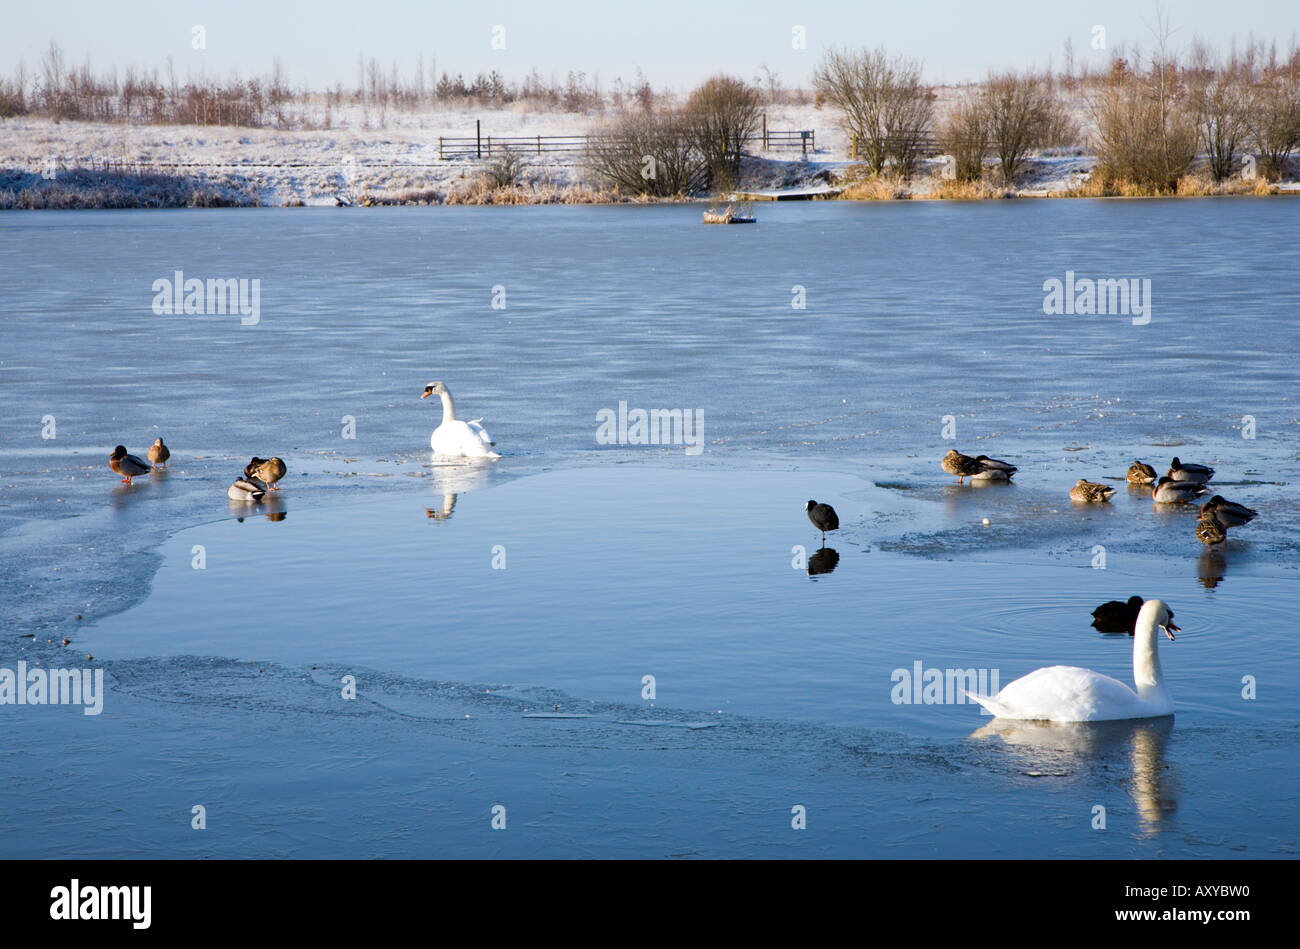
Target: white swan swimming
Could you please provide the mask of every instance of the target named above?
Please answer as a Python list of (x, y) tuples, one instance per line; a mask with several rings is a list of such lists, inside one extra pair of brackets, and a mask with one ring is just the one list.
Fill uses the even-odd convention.
[(502, 457), (491, 449), (495, 444), (480, 424), (481, 418), (467, 422), (456, 418), (454, 406), (449, 392), (441, 380), (428, 384), (420, 399), (436, 394), (441, 397), (443, 408), (443, 421), (432, 433), (430, 443), (432, 451), (439, 455), (463, 457), (496, 458)]
[(1118, 680), (1085, 668), (1062, 666), (1041, 668), (1012, 682), (992, 697), (967, 694), (999, 718), (1061, 722), (1101, 721), (1158, 717), (1173, 714), (1173, 704), (1163, 682), (1157, 647), (1157, 628), (1161, 628), (1172, 642), (1178, 628), (1172, 621), (1173, 613), (1162, 600), (1145, 601), (1138, 615), (1133, 643), (1133, 668), (1136, 691)]

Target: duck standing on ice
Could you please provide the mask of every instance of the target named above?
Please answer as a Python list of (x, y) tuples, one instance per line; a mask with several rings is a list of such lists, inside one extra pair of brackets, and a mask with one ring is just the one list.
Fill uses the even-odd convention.
[(109, 466), (112, 471), (123, 476), (122, 483), (131, 485), (133, 476), (144, 474), (150, 470), (150, 465), (141, 459), (128, 453), (124, 445), (117, 445), (110, 456), (109, 461)]
[(255, 455), (244, 469), (244, 473), (246, 478), (262, 482), (268, 489), (273, 491), (278, 490), (278, 483), (286, 475), (287, 467), (281, 458), (275, 456), (264, 460)]

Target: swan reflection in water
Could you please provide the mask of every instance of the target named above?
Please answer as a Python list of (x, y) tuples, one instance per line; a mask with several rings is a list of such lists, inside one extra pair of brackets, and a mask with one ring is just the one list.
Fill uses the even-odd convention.
[(440, 455), (430, 455), (433, 494), (440, 499), (433, 505), (425, 508), (426, 515), (430, 520), (443, 521), (451, 518), (459, 495), (471, 491), (486, 487), (491, 483), (495, 466), (483, 459), (467, 459), (452, 461)]
[(1164, 763), (1166, 746), (1174, 725), (1174, 715), (1157, 718), (1095, 722), (1059, 723), (995, 719), (971, 734), (970, 738), (984, 740), (1000, 738), (1005, 749), (1019, 760), (1024, 770), (1086, 781), (1089, 772), (1108, 778), (1126, 778), (1144, 833), (1151, 835), (1160, 832), (1162, 822), (1176, 811), (1176, 779)]
[(828, 574), (834, 571), (839, 562), (840, 556), (837, 551), (831, 548), (823, 547), (810, 556), (807, 563), (807, 572), (809, 576)]
[(1225, 578), (1227, 567), (1227, 559), (1222, 551), (1208, 549), (1198, 556), (1196, 566), (1198, 579), (1202, 586), (1208, 589), (1213, 589)]
[(445, 520), (450, 518), (454, 510), (456, 502), (457, 495), (453, 493), (444, 495), (441, 505), (437, 507), (425, 507), (427, 517), (434, 520)]

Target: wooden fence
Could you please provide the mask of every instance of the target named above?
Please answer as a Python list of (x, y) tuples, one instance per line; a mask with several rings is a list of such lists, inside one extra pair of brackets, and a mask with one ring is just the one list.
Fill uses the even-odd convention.
[[(438, 140), (438, 160), (473, 159), (489, 158), (508, 149), (515, 154), (548, 155), (570, 155), (583, 152), (592, 141), (610, 141), (608, 136), (581, 135), (491, 136), (482, 135), (480, 122), (476, 122), (475, 136), (453, 137), (440, 136)], [(744, 144), (760, 143), (763, 150), (798, 148), (805, 154), (815, 150), (815, 130), (769, 130), (764, 114), (762, 131), (747, 138)]]
[[(923, 133), (913, 142), (919, 155), (923, 157), (931, 157), (943, 154), (945, 150), (941, 147), (933, 133)], [(854, 160), (861, 158), (864, 150), (864, 144), (856, 134), (850, 134), (850, 158)], [(890, 150), (900, 143), (890, 139), (884, 139), (885, 149)], [(909, 144), (905, 139), (901, 144)]]

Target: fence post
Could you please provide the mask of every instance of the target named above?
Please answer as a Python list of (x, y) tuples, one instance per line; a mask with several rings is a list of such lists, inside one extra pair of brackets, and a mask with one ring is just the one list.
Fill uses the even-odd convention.
[(439, 161), (444, 160), (443, 145), (443, 137), (439, 135)]
[(768, 130), (766, 113), (764, 112), (762, 116), (763, 142), (763, 149), (768, 151), (769, 145)]
[(481, 141), (481, 120), (476, 119), (476, 157), (482, 158)]
[(487, 138), (487, 154), (490, 158), (491, 154), (491, 138), (489, 135)]
[(540, 133), (537, 137), (537, 155), (540, 156), (541, 154), (541, 138)]

